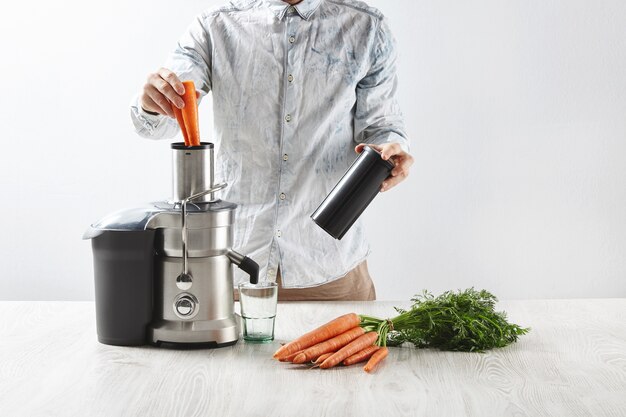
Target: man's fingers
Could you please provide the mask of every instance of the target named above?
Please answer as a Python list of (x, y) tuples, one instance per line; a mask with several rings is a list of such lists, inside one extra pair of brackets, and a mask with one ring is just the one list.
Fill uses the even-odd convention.
[(396, 166), (391, 172), (391, 176), (396, 177), (394, 176), (404, 175), (405, 177), (408, 176), (409, 172), (409, 171), (408, 167), (400, 165)]
[(404, 180), (405, 180), (408, 175), (408, 173), (402, 172), (395, 176), (388, 177), (383, 183), (381, 187), (380, 191), (383, 192), (387, 191), (394, 187), (398, 184)]
[(180, 109), (184, 108), (184, 103), (183, 99), (179, 96), (170, 84), (161, 78), (159, 77), (153, 81), (153, 84), (157, 90), (167, 98), (173, 104)]
[(362, 143), (355, 147), (355, 150), (358, 154), (362, 152), (364, 147), (369, 146), (378, 151), (381, 155), (382, 159), (387, 160), (391, 159), (395, 165), (391, 172), (391, 175), (381, 184), (380, 191), (383, 192), (388, 191), (407, 178), (409, 174), (409, 168), (414, 163), (414, 159), (410, 154), (406, 153), (398, 143), (387, 143), (383, 145), (378, 145)]
[(163, 109), (157, 104), (148, 96), (146, 95), (145, 94), (141, 101), (141, 107), (145, 110), (152, 112), (155, 112), (162, 115), (167, 115), (167, 112)]
[(381, 186), (380, 191), (383, 192), (392, 188), (405, 179), (409, 174), (409, 169), (414, 162), (414, 158), (403, 150), (400, 144), (396, 143), (388, 143), (381, 145), (367, 144), (363, 143), (356, 146), (355, 151), (360, 154), (365, 146), (369, 146), (380, 152), (381, 156), (383, 160), (391, 160), (395, 166), (391, 171), (391, 175), (385, 180)]
[(390, 143), (392, 144), (387, 144), (383, 145), (381, 152), (381, 155), (382, 159), (387, 160), (393, 156), (397, 155), (404, 152), (401, 147), (398, 143)]
[(381, 192), (387, 191), (395, 186), (404, 180), (408, 177), (411, 165), (414, 163), (414, 159), (411, 155), (401, 151), (399, 155), (392, 157), (395, 163), (395, 167), (391, 170), (391, 176), (386, 179), (381, 186)]
[[(155, 88), (172, 103), (179, 108), (184, 108), (184, 102), (183, 100), (174, 89), (170, 82), (163, 78), (160, 72), (164, 72), (164, 69), (161, 69), (159, 73), (151, 74), (148, 78), (148, 84)], [(174, 73), (169, 72), (170, 74)]]
[(398, 175), (403, 172), (408, 175), (409, 168), (414, 164), (414, 158), (410, 155), (405, 153), (397, 158), (394, 158), (395, 166), (391, 173), (393, 176)]
[(175, 117), (172, 109), (170, 103), (165, 96), (161, 93), (154, 87), (151, 88), (146, 88), (145, 92), (150, 99), (165, 112), (161, 114), (165, 114), (171, 117)]
[(161, 68), (157, 73), (159, 76), (169, 84), (170, 84), (177, 94), (182, 96), (186, 92), (183, 84), (176, 74), (166, 68)]

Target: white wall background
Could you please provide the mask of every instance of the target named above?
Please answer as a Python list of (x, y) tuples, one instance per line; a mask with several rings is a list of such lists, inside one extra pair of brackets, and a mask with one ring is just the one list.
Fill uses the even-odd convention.
[[(366, 213), (373, 247), (370, 268), (378, 288), (379, 299), (405, 299), (424, 288), (434, 291), (471, 286), (489, 289), (502, 298), (626, 297), (626, 3), (622, 0), (467, 0), (369, 1), (389, 17), (400, 48), (400, 98), (417, 161), (410, 178), (401, 188), (378, 197)], [(0, 247), (0, 300), (88, 300), (93, 298), (90, 242), (81, 241), (82, 232), (93, 221), (110, 211), (169, 196), (170, 190), (169, 147), (135, 137), (129, 121), (128, 103), (149, 72), (159, 67), (194, 14), (219, 1), (110, 0), (106, 2), (32, 0), (5, 4), (0, 15), (0, 188), (2, 192)], [(202, 103), (203, 131), (211, 130), (210, 102)]]

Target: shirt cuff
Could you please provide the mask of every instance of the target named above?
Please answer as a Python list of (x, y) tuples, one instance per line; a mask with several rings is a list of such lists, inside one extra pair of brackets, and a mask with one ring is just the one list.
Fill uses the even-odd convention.
[(165, 116), (158, 114), (154, 115), (147, 112), (143, 109), (139, 103), (138, 97), (135, 97), (131, 104), (131, 116), (135, 127), (138, 133), (146, 133), (151, 134), (157, 129), (159, 125), (165, 118)]

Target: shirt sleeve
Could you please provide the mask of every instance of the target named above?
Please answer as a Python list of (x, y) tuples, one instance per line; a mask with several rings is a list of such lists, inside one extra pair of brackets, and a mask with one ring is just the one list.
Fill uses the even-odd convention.
[(409, 152), (409, 144), (404, 125), (403, 117), (396, 99), (397, 82), (396, 63), (397, 58), (395, 41), (388, 27), (386, 19), (382, 18), (376, 33), (371, 55), (372, 62), (369, 70), (364, 78), (357, 84), (355, 118), (354, 126), (355, 130), (354, 137), (355, 142), (360, 143), (382, 144), (387, 143), (399, 143), (405, 152)]
[[(212, 84), (211, 80), (212, 64), (212, 44), (203, 16), (198, 16), (179, 40), (176, 47), (168, 58), (164, 67), (174, 72), (182, 81), (193, 80), (196, 88), (200, 93), (199, 102), (211, 90)], [(138, 95), (133, 98), (130, 108), (132, 120), (136, 133), (147, 138), (158, 139), (174, 137), (180, 130), (175, 119), (166, 116), (149, 114), (142, 109)]]

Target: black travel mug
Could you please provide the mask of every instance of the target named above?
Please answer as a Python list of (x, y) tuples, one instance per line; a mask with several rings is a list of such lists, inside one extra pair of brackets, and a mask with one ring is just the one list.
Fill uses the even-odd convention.
[(362, 152), (345, 173), (338, 183), (311, 216), (314, 222), (336, 239), (340, 240), (345, 234), (378, 193), (383, 182), (390, 174), (394, 166), (393, 162), (383, 160), (380, 154), (370, 146), (365, 146)]

